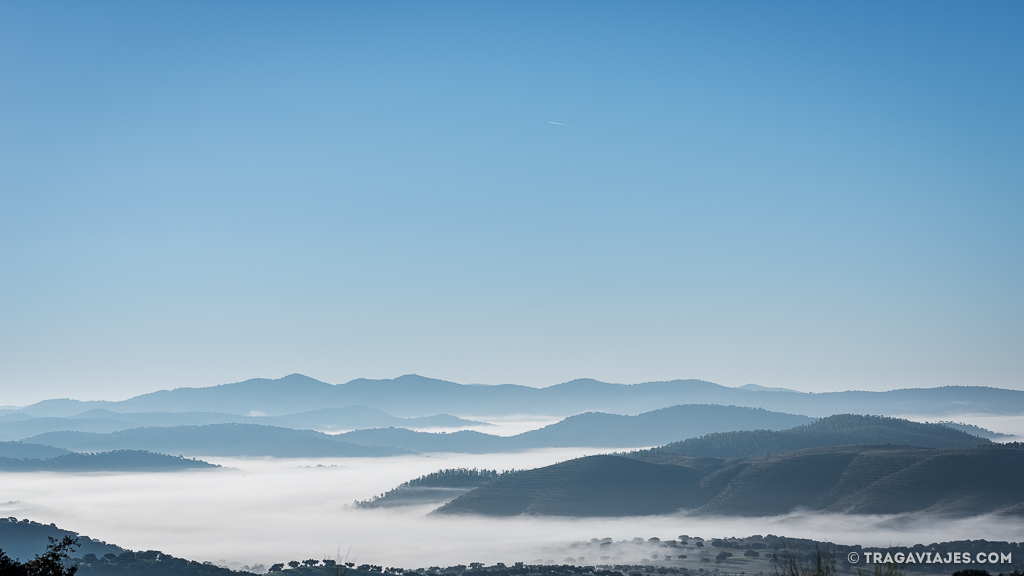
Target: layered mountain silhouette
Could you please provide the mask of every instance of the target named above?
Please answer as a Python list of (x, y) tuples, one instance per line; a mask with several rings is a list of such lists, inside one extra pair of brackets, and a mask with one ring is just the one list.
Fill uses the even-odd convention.
[(20, 442), (0, 442), (0, 458), (17, 459), (47, 459), (71, 453), (71, 451), (65, 449), (39, 444)]
[(842, 413), (955, 415), (965, 413), (1018, 414), (1024, 411), (1024, 391), (972, 386), (955, 386), (875, 392), (852, 391), (814, 394), (759, 387), (731, 388), (700, 380), (680, 380), (624, 385), (581, 379), (540, 389), (517, 385), (464, 385), (410, 374), (389, 380), (356, 380), (336, 386), (297, 374), (275, 380), (257, 379), (205, 388), (181, 388), (150, 393), (119, 402), (62, 400), (49, 400), (0, 414), (22, 413), (34, 417), (71, 417), (96, 408), (122, 413), (155, 412), (218, 412), (238, 415), (263, 414), (274, 416), (358, 405), (376, 409), (398, 417), (422, 417), (441, 413), (467, 416), (526, 414), (567, 415), (590, 411), (624, 414), (636, 414), (678, 404), (714, 404), (744, 406), (819, 417)]
[(671, 440), (718, 431), (742, 429), (748, 427), (778, 430), (809, 422), (812, 418), (757, 409), (725, 406), (688, 405), (672, 407), (635, 416), (589, 413), (571, 417), (541, 429), (510, 437), (495, 436), (473, 431), (446, 433), (418, 432), (402, 428), (369, 429), (333, 435), (307, 430), (247, 424), (216, 424), (212, 425), (133, 428), (108, 434), (66, 431), (44, 433), (28, 438), (30, 442), (77, 451), (93, 451), (123, 449), (140, 449), (158, 452), (207, 456), (276, 456), (281, 457), (386, 456), (415, 452), (446, 452), (479, 453), (520, 451), (538, 448), (580, 446), (623, 448), (661, 444)]
[(138, 428), (107, 434), (76, 432), (52, 432), (33, 437), (32, 442), (77, 451), (145, 450), (156, 452), (200, 456), (262, 456), (285, 457), (371, 457), (388, 456), (409, 453), (406, 449), (387, 447), (368, 447), (338, 440), (335, 436), (313, 431), (245, 424), (217, 424), (205, 426), (186, 426)]
[(761, 457), (737, 459), (694, 459), (695, 467), (682, 460), (674, 464), (651, 463), (635, 457), (609, 455), (581, 458), (538, 469), (512, 473), (460, 496), (435, 511), (439, 514), (474, 514), (494, 516), (533, 515), (581, 517), (654, 515), (684, 512), (696, 515), (768, 516), (806, 510), (837, 513), (882, 514), (934, 513), (953, 517), (993, 513), (1024, 515), (1024, 449), (1019, 446), (993, 446), (939, 449), (886, 445), (856, 445), (795, 450)]
[(340, 408), (327, 408), (280, 416), (251, 416), (214, 412), (152, 412), (120, 413), (101, 408), (95, 408), (70, 417), (33, 417), (23, 412), (17, 412), (0, 415), (0, 439), (19, 440), (48, 432), (63, 431), (110, 433), (145, 426), (176, 426), (226, 424), (253, 424), (324, 431), (340, 431), (397, 426), (412, 428), (456, 428), (489, 426), (485, 423), (463, 419), (444, 414), (412, 418), (399, 418), (377, 409), (361, 406), (349, 406)]
[(569, 417), (557, 423), (510, 437), (500, 437), (472, 431), (461, 431), (447, 434), (414, 432), (403, 429), (374, 429), (354, 431), (339, 435), (340, 439), (363, 445), (400, 447), (419, 452), (461, 452), (480, 453), (514, 451), (551, 447), (631, 447), (657, 445), (679, 439), (715, 432), (756, 428), (772, 430), (780, 430), (814, 421), (809, 417), (744, 407), (709, 405), (679, 405), (632, 416), (601, 413), (585, 413)]
[[(656, 444), (672, 437), (701, 436), (648, 451), (648, 460), (673, 461), (678, 455), (730, 457), (751, 456), (798, 448), (858, 443), (887, 443), (933, 447), (963, 447), (991, 443), (987, 440), (940, 424), (923, 424), (894, 418), (840, 415), (806, 424), (811, 418), (756, 409), (727, 406), (682, 405), (633, 416), (590, 413), (571, 417), (549, 426), (507, 438), (471, 431), (444, 433), (417, 432), (401, 428), (371, 429), (333, 435), (313, 431), (249, 424), (225, 424), (137, 428), (106, 434), (79, 432), (49, 432), (29, 438), (26, 442), (75, 451), (103, 451), (128, 449), (198, 456), (349, 457), (388, 456), (421, 452), (487, 453), (519, 451), (547, 447), (630, 447)], [(735, 432), (712, 433), (723, 429)]]

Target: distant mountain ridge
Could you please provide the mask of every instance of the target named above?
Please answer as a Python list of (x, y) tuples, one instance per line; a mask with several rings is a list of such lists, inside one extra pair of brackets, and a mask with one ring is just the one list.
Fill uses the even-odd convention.
[(841, 413), (956, 415), (965, 413), (1024, 414), (1024, 391), (969, 386), (954, 386), (874, 392), (855, 391), (816, 393), (764, 389), (760, 387), (731, 388), (700, 380), (681, 380), (624, 385), (581, 379), (539, 389), (518, 385), (463, 385), (411, 374), (388, 380), (359, 379), (335, 386), (296, 373), (277, 380), (257, 379), (205, 388), (183, 388), (154, 392), (118, 402), (97, 401), (47, 400), (17, 410), (31, 416), (69, 417), (98, 407), (116, 412), (219, 412), (241, 415), (261, 413), (273, 416), (356, 405), (377, 409), (399, 417), (420, 417), (442, 413), (466, 416), (525, 414), (569, 415), (590, 411), (624, 414), (636, 414), (679, 404), (715, 404), (745, 406), (818, 417)]

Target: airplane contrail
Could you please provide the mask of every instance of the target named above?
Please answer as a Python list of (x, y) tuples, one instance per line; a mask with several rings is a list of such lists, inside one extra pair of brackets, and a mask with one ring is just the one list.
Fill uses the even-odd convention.
[(563, 123), (551, 121), (549, 121), (549, 124), (551, 124), (563, 126), (571, 126), (571, 125)]

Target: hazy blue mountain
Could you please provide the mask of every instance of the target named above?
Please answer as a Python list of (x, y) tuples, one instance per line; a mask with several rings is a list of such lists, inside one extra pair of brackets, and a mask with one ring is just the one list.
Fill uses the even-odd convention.
[(92, 453), (69, 453), (45, 459), (21, 459), (0, 457), (0, 471), (9, 472), (36, 472), (41, 471), (64, 472), (97, 472), (101, 471), (116, 472), (148, 472), (181, 470), (203, 468), (216, 468), (217, 466), (203, 461), (138, 450), (117, 450), (108, 452)]
[(384, 447), (394, 447), (416, 452), (441, 452), (474, 453), (479, 454), (496, 452), (513, 451), (519, 449), (511, 445), (508, 438), (466, 430), (449, 433), (433, 433), (412, 431), (404, 428), (384, 428), (359, 430), (336, 435), (339, 440), (365, 446)]
[(153, 426), (167, 426), (200, 425), (232, 423), (245, 423), (249, 417), (243, 415), (214, 412), (166, 412), (120, 413), (105, 409), (94, 408), (65, 419), (70, 420), (97, 419), (126, 423), (137, 427), (141, 424)]
[[(342, 456), (383, 456), (415, 452), (491, 453), (528, 450), (533, 448), (583, 446), (625, 448), (663, 443), (668, 439), (704, 434), (684, 441), (674, 442), (650, 451), (665, 462), (677, 455), (728, 457), (754, 456), (807, 447), (863, 443), (885, 443), (934, 447), (976, 446), (990, 441), (940, 424), (923, 424), (895, 418), (839, 415), (791, 428), (792, 424), (812, 421), (807, 417), (733, 406), (682, 405), (633, 416), (592, 413), (577, 415), (541, 429), (505, 438), (466, 430), (449, 433), (428, 433), (399, 428), (364, 429), (335, 435), (272, 426), (245, 424), (219, 424), (199, 426), (139, 427), (108, 434), (73, 432), (50, 432), (31, 437), (29, 441), (79, 451), (134, 449), (165, 453), (216, 456), (266, 456), (289, 457)], [(734, 431), (744, 427), (755, 427), (759, 430)], [(735, 430), (731, 432), (709, 433), (718, 430)]]
[(94, 554), (100, 557), (107, 553), (122, 554), (126, 550), (118, 546), (77, 534), (71, 531), (59, 529), (53, 525), (46, 525), (24, 519), (19, 521), (15, 518), (0, 518), (0, 546), (10, 557), (24, 561), (44, 552), (48, 543), (47, 536), (58, 540), (66, 536), (78, 537), (81, 545), (75, 555)]
[(71, 453), (65, 449), (39, 444), (16, 442), (0, 442), (0, 458), (27, 459), (46, 459)]
[[(635, 416), (588, 413), (571, 417), (550, 426), (511, 437), (503, 437), (472, 431), (445, 433), (428, 433), (393, 427), (358, 430), (332, 436), (306, 430), (286, 430), (282, 427), (233, 423), (196, 426), (130, 427), (132, 423), (150, 416), (153, 423), (174, 422), (177, 415), (192, 421), (214, 418), (214, 413), (183, 413), (123, 414), (125, 428), (110, 434), (95, 434), (61, 431), (38, 434), (30, 437), (31, 441), (82, 451), (94, 450), (139, 449), (168, 453), (213, 456), (244, 455), (293, 456), (348, 456), (389, 455), (411, 452), (442, 452), (487, 453), (562, 446), (631, 447), (660, 444), (684, 437), (721, 430), (734, 430), (749, 426), (771, 429), (781, 429), (811, 421), (809, 417), (771, 412), (761, 409), (719, 406), (676, 406)], [(389, 419), (423, 424), (462, 423), (446, 415), (401, 420), (362, 406), (338, 409), (329, 409), (283, 417), (244, 418), (248, 421), (289, 422), (293, 425), (335, 422), (364, 423)], [(104, 411), (93, 410), (87, 415), (106, 422), (112, 416)], [(80, 423), (91, 418), (65, 419)], [(351, 443), (347, 448), (334, 444)]]
[(996, 445), (972, 448), (931, 449), (907, 446), (859, 445), (796, 450), (763, 457), (724, 461), (711, 473), (684, 465), (652, 463), (621, 456), (593, 456), (526, 471), (515, 472), (460, 496), (435, 511), (442, 514), (597, 516), (626, 516), (676, 513), (681, 510), (697, 515), (763, 516), (784, 514), (799, 508), (838, 513), (878, 514), (935, 513), (948, 516), (964, 516), (991, 513), (1024, 514), (1024, 447)]
[(0, 421), (0, 439), (7, 440), (19, 440), (52, 431), (78, 431), (85, 432), (108, 433), (142, 425), (123, 421), (119, 419), (95, 418), (40, 417), (5, 421)]
[(327, 408), (287, 415), (252, 418), (253, 423), (257, 423), (301, 429), (311, 429), (327, 431), (336, 430), (354, 430), (370, 428), (396, 427), (419, 428), (454, 428), (490, 425), (483, 422), (464, 419), (446, 414), (436, 414), (428, 416), (405, 418), (392, 416), (384, 411), (364, 406), (355, 405), (336, 408)]
[(962, 386), (871, 392), (853, 391), (817, 394), (755, 388), (731, 388), (700, 380), (681, 380), (624, 385), (581, 379), (540, 389), (510, 384), (493, 386), (463, 385), (410, 374), (389, 380), (354, 380), (345, 384), (333, 385), (295, 374), (277, 380), (257, 379), (205, 388), (184, 388), (141, 395), (121, 402), (82, 402), (66, 399), (48, 400), (18, 410), (33, 416), (69, 417), (96, 408), (120, 412), (220, 412), (241, 415), (259, 413), (275, 416), (356, 405), (366, 406), (400, 417), (428, 416), (440, 413), (474, 416), (520, 414), (570, 415), (590, 411), (623, 414), (636, 414), (678, 404), (717, 404), (764, 408), (768, 410), (814, 416), (825, 416), (842, 413), (954, 415), (964, 413), (1017, 414), (1024, 412), (1024, 391)]
[(387, 492), (369, 500), (356, 502), (356, 506), (363, 508), (374, 508), (416, 505), (431, 503), (436, 505), (453, 499), (473, 489), (491, 482), (506, 474), (492, 470), (462, 469), (446, 469), (410, 480)]
[(50, 432), (65, 431), (109, 433), (141, 427), (160, 426), (180, 426), (237, 423), (268, 425), (298, 429), (309, 429), (326, 431), (395, 426), (415, 428), (453, 428), (475, 426), (488, 426), (484, 423), (462, 419), (445, 414), (414, 418), (399, 418), (376, 409), (363, 406), (348, 406), (340, 408), (329, 408), (281, 416), (250, 416), (213, 412), (166, 412), (120, 413), (100, 408), (94, 408), (70, 417), (33, 417), (24, 413), (16, 413), (0, 418), (0, 440), (18, 440)]
[(737, 387), (737, 388), (745, 390), (758, 391), (770, 391), (793, 392), (797, 392), (791, 389), (776, 387), (767, 387), (754, 384), (747, 384)]
[(991, 443), (986, 439), (940, 424), (915, 422), (896, 418), (845, 414), (827, 417), (812, 423), (781, 431), (751, 430), (715, 433), (671, 443), (645, 452), (643, 454), (677, 454), (726, 458), (758, 456), (804, 448), (853, 444), (896, 444), (936, 448), (969, 447)]
[(453, 433), (425, 433), (396, 428), (359, 430), (338, 435), (339, 439), (363, 445), (400, 447), (419, 452), (457, 452), (482, 453), (526, 450), (535, 448), (584, 446), (603, 447), (632, 447), (661, 444), (686, 437), (724, 430), (736, 430), (754, 427), (776, 430), (788, 428), (813, 421), (808, 417), (743, 407), (704, 405), (681, 405), (632, 416), (598, 413), (586, 413), (570, 417), (549, 426), (510, 437), (500, 437), (472, 431), (461, 431)]
[(770, 411), (758, 408), (699, 404), (701, 405), (678, 405), (631, 416), (590, 412), (569, 417), (557, 423), (512, 437), (511, 441), (525, 448), (578, 446), (627, 447), (662, 444), (686, 438), (717, 432), (757, 429), (782, 430), (811, 422), (815, 419), (804, 416)]
[(77, 432), (52, 432), (33, 437), (33, 442), (79, 451), (144, 450), (169, 454), (182, 454), (194, 456), (263, 456), (286, 457), (363, 457), (386, 456), (408, 453), (405, 449), (386, 447), (367, 447), (338, 440), (333, 436), (314, 431), (248, 424), (217, 424), (213, 425), (136, 428), (108, 434)]

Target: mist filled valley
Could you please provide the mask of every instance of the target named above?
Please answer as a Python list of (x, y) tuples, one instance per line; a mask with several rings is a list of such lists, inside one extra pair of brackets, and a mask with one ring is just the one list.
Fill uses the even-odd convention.
[[(926, 405), (950, 407), (930, 415), (909, 418), (828, 413), (830, 403), (793, 392), (727, 388), (694, 380), (624, 386), (585, 382), (543, 392), (559, 399), (533, 415), (507, 405), (509, 396), (538, 393), (531, 390), (491, 390), (497, 399), (482, 398), (480, 389), (412, 376), (360, 385), (360, 404), (345, 405), (348, 384), (333, 386), (296, 375), (278, 380), (255, 380), (222, 387), (165, 391), (157, 403), (144, 397), (114, 404), (48, 401), (0, 412), (0, 515), (52, 525), (133, 551), (158, 550), (166, 554), (257, 573), (293, 559), (331, 559), (408, 568), (468, 564), (629, 565), (705, 569), (760, 572), (771, 570), (769, 556), (749, 552), (761, 535), (880, 548), (979, 539), (1008, 542), (1024, 541), (1024, 495), (1021, 403), (1024, 393), (972, 388), (888, 392), (860, 402), (891, 403), (893, 413), (907, 409), (898, 399), (909, 394)], [(752, 538), (746, 557), (710, 547), (713, 539)], [(415, 407), (394, 392), (395, 386), (448, 400)], [(795, 406), (814, 406), (815, 417), (778, 410), (789, 397)], [(633, 408), (619, 412), (575, 411), (617, 403)], [(674, 404), (685, 397), (713, 402)], [(692, 547), (703, 538), (708, 549)]]
[(49, 523), (134, 550), (159, 550), (176, 556), (234, 566), (270, 565), (295, 559), (348, 557), (356, 562), (409, 568), (455, 564), (513, 562), (564, 564), (566, 556), (584, 557), (580, 564), (638, 564), (652, 553), (648, 547), (631, 546), (617, 552), (615, 560), (573, 551), (571, 544), (596, 538), (631, 541), (636, 538), (669, 540), (683, 534), (712, 538), (772, 534), (882, 547), (980, 538), (1007, 541), (1024, 541), (1024, 528), (1018, 517), (979, 517), (934, 521), (926, 517), (858, 516), (800, 513), (765, 518), (661, 516), (574, 519), (521, 516), (512, 518), (442, 517), (428, 515), (435, 505), (394, 508), (361, 509), (352, 505), (418, 475), (452, 467), (531, 468), (595, 452), (558, 449), (507, 455), (457, 455), (407, 456), (385, 459), (211, 459), (226, 468), (221, 470), (142, 474), (126, 473), (65, 476), (53, 474), (4, 474), (4, 497), (18, 500), (0, 505), (0, 514)]

